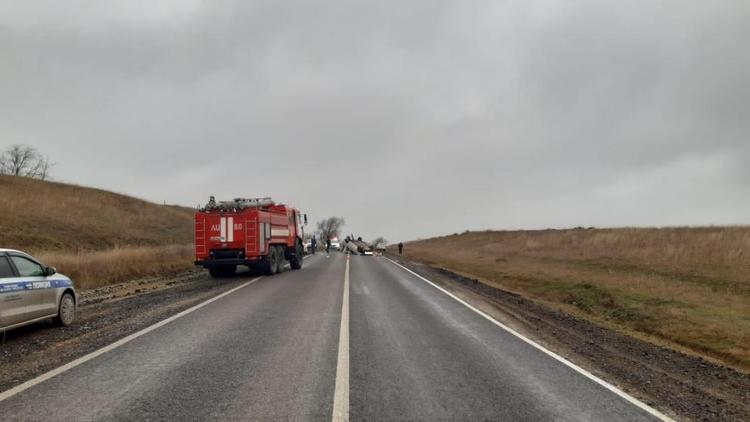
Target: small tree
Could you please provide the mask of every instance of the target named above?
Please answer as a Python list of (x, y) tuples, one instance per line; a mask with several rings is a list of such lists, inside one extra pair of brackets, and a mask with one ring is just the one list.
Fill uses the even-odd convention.
[(35, 161), (37, 154), (36, 150), (32, 147), (21, 145), (13, 145), (5, 151), (3, 153), (0, 157), (0, 165), (2, 168), (4, 174), (9, 174), (15, 176), (27, 176), (32, 172), (35, 165), (34, 161)]
[(371, 242), (371, 246), (376, 249), (384, 249), (387, 245), (388, 243), (386, 239), (382, 237), (377, 237), (376, 239)]
[(46, 181), (49, 177), (51, 167), (54, 165), (49, 158), (41, 154), (33, 147), (24, 145), (16, 144), (3, 151), (0, 155), (0, 174), (38, 178)]
[(50, 175), (50, 170), (56, 163), (51, 162), (49, 158), (40, 154), (34, 170), (31, 176), (39, 179), (44, 181), (48, 179)]
[(317, 228), (320, 235), (321, 241), (325, 241), (328, 237), (338, 237), (341, 229), (344, 226), (345, 222), (344, 218), (340, 217), (329, 217), (328, 219), (322, 220), (317, 223)]

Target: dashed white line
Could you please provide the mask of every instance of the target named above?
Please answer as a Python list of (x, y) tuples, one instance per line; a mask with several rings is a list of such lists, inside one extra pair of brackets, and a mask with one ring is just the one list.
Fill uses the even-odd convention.
[(557, 354), (547, 349), (500, 322), (456, 296), (450, 292), (422, 276), (387, 257), (384, 257), (390, 262), (415, 276), (439, 290), (457, 301), (494, 324), (515, 336), (551, 357), (567, 366), (629, 402), (660, 420), (673, 422), (673, 419), (633, 397), (611, 384), (601, 379)]
[(350, 263), (349, 256), (347, 256), (344, 280), (344, 288), (338, 352), (337, 368), (335, 385), (333, 411), (332, 420), (335, 422), (341, 422), (349, 420), (349, 348), (349, 273)]

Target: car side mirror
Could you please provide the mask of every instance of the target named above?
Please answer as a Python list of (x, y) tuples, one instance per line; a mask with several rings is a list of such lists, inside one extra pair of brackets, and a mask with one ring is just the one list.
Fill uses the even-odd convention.
[(56, 268), (52, 267), (46, 267), (44, 273), (45, 276), (51, 276), (55, 274), (56, 274)]

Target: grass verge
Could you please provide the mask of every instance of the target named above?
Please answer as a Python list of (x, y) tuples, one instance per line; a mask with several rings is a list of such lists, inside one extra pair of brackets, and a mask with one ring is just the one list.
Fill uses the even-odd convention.
[(164, 246), (124, 247), (101, 251), (72, 253), (58, 252), (44, 252), (37, 254), (38, 258), (47, 265), (56, 267), (59, 272), (73, 279), (77, 287), (82, 290), (95, 288), (110, 284), (151, 276), (162, 276), (175, 274), (195, 268), (192, 263), (194, 250), (192, 245), (166, 245)]

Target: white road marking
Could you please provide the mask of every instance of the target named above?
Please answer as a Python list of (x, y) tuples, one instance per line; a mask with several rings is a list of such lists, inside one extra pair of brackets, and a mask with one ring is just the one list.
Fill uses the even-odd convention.
[(349, 272), (350, 264), (349, 257), (347, 256), (345, 273), (341, 323), (340, 329), (337, 368), (334, 397), (333, 412), (332, 420), (336, 422), (349, 421), (349, 370), (350, 368), (349, 359)]
[(133, 340), (159, 328), (167, 324), (193, 312), (207, 305), (260, 280), (262, 276), (242, 284), (190, 308), (148, 327), (95, 351), (39, 376), (15, 387), (0, 393), (0, 402), (1, 402), (30, 388), (91, 360), (103, 354), (113, 350)]
[(410, 273), (441, 291), (486, 319), (551, 357), (569, 367), (624, 399), (655, 417), (663, 421), (675, 422), (674, 420), (639, 400), (629, 395), (615, 386), (601, 379), (557, 354), (547, 349), (500, 322), (456, 296), (450, 292), (422, 276), (387, 257), (383, 257), (395, 265)]

